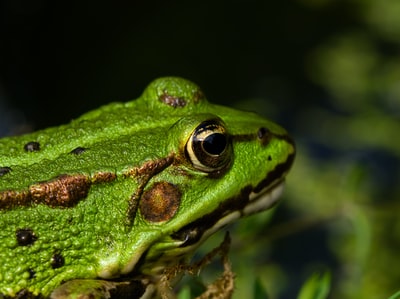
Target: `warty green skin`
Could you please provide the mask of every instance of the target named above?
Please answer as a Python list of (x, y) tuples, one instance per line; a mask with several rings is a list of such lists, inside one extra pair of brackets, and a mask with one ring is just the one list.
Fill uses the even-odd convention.
[[(245, 112), (209, 103), (204, 97), (196, 85), (183, 79), (171, 77), (158, 79), (150, 84), (139, 99), (125, 103), (113, 103), (83, 115), (69, 124), (56, 127), (21, 136), (0, 139), (0, 167), (10, 167), (10, 171), (0, 176), (0, 194), (12, 190), (20, 192), (39, 182), (47, 182), (64, 174), (73, 176), (79, 174), (89, 177), (106, 172), (115, 174), (116, 178), (112, 181), (90, 185), (88, 196), (70, 207), (51, 207), (43, 203), (24, 206), (15, 205), (0, 210), (0, 295), (12, 297), (25, 290), (32, 294), (46, 297), (64, 282), (76, 279), (115, 279), (121, 276), (143, 274), (156, 275), (156, 269), (180, 259), (160, 258), (164, 255), (186, 254), (185, 249), (172, 250), (184, 242), (170, 236), (185, 226), (218, 209), (224, 202), (240, 195), (244, 187), (255, 187), (280, 165), (290, 166), (295, 150), (285, 130), (279, 126), (253, 113)], [(197, 126), (204, 121), (217, 118), (222, 119), (232, 143), (229, 165), (217, 172), (210, 174), (195, 168), (184, 150), (189, 138)], [(155, 182), (168, 182), (180, 189), (181, 195), (177, 212), (165, 221), (155, 222), (145, 219), (139, 210), (134, 210), (133, 219), (129, 219), (129, 205), (139, 187), (149, 188)], [(143, 185), (143, 176), (135, 176), (140, 169), (144, 169), (154, 161), (162, 161), (168, 157), (172, 161), (162, 170), (149, 176)], [(18, 244), (16, 234), (18, 229), (30, 229), (36, 238), (32, 244), (24, 246)], [(271, 133), (267, 143), (263, 142), (256, 136), (261, 126)], [(40, 143), (40, 150), (31, 152), (24, 151), (24, 145), (32, 141)], [(178, 101), (176, 107), (167, 104), (160, 99), (185, 100), (185, 105)], [(76, 155), (69, 153), (79, 146), (86, 149), (82, 154)], [(55, 257), (62, 257), (62, 261), (54, 262)], [(148, 257), (138, 263), (146, 252)]]

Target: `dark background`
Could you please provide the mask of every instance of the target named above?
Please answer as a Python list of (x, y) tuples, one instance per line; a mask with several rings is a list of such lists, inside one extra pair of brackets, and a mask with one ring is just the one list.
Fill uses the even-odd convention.
[(3, 35), (1, 65), (1, 78), (6, 98), (13, 106), (22, 108), (29, 122), (34, 122), (36, 127), (44, 127), (65, 122), (85, 111), (112, 100), (127, 100), (137, 97), (148, 82), (159, 76), (176, 75), (190, 79), (202, 85), (211, 100), (229, 103), (249, 97), (263, 97), (279, 104), (281, 100), (291, 102), (289, 109), (295, 109), (313, 100), (312, 93), (318, 93), (318, 89), (305, 75), (307, 54), (319, 41), (334, 31), (341, 30), (353, 22), (345, 13), (352, 7), (334, 4), (328, 9), (320, 9), (294, 2), (275, 4), (268, 1), (202, 1), (189, 3), (185, 1), (129, 2), (114, 3), (108, 2), (55, 3), (50, 1), (3, 1), (2, 18)]
[(111, 2), (91, 1), (79, 2), (2, 0), (1, 4), (0, 109), (0, 136), (10, 135), (65, 123), (85, 112), (112, 101), (125, 101), (138, 97), (147, 84), (156, 77), (170, 75), (185, 77), (199, 84), (211, 101), (256, 111), (282, 124), (296, 139), (299, 154), (288, 182), (284, 200), (271, 219), (264, 214), (246, 219), (233, 229), (232, 262), (237, 275), (237, 298), (257, 296), (253, 286), (260, 284), (272, 298), (294, 298), (309, 275), (324, 268), (332, 272), (332, 298), (385, 298), (400, 288), (399, 258), (398, 254), (400, 230), (398, 216), (400, 143), (398, 139), (400, 111), (400, 5), (395, 1), (350, 0), (246, 1), (173, 1)]

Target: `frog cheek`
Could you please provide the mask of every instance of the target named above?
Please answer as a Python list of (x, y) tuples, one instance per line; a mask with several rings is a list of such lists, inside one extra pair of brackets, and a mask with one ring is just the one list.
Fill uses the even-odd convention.
[(150, 186), (143, 194), (141, 198), (139, 207), (141, 215), (146, 221), (151, 222), (164, 222), (169, 220), (174, 217), (180, 205), (182, 194), (178, 187), (171, 183), (163, 181), (164, 182), (157, 182)]

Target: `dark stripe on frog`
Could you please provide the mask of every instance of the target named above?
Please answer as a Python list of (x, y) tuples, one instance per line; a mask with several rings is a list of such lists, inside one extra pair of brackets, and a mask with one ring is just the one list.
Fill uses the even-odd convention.
[[(65, 174), (50, 180), (31, 185), (25, 190), (8, 190), (0, 191), (0, 210), (4, 210), (24, 206), (31, 206), (35, 204), (44, 204), (54, 208), (66, 208), (75, 206), (80, 201), (86, 198), (92, 185), (114, 181), (117, 177), (116, 173), (108, 172), (98, 172), (91, 176), (82, 174), (69, 175)], [(122, 174), (125, 177), (138, 178), (139, 186), (131, 198), (129, 203), (128, 214), (129, 224), (133, 220), (137, 210), (138, 202), (142, 194), (144, 189), (150, 178), (159, 173), (174, 162), (174, 155), (171, 154), (165, 158), (144, 163), (142, 166), (133, 168)], [(6, 173), (12, 169), (6, 167)]]
[(261, 191), (262, 189), (281, 177), (283, 173), (287, 172), (290, 168), (293, 163), (295, 157), (295, 153), (290, 154), (287, 159), (284, 163), (279, 164), (275, 167), (273, 171), (269, 172), (266, 178), (260, 182), (257, 186), (253, 188), (253, 191), (257, 193)]
[(91, 176), (82, 174), (70, 175), (63, 175), (51, 180), (35, 184), (29, 186), (27, 190), (6, 190), (0, 192), (0, 210), (10, 209), (21, 206), (30, 206), (34, 204), (44, 204), (54, 208), (61, 207), (61, 208), (74, 206), (81, 200), (86, 198), (92, 184), (104, 183), (112, 181), (116, 179), (116, 174), (109, 172), (99, 172)]
[(271, 133), (268, 129), (261, 127), (256, 134), (242, 134), (232, 135), (232, 140), (238, 142), (243, 142), (252, 141), (257, 138), (261, 140), (263, 145), (267, 144), (270, 139), (272, 136), (281, 140), (283, 140), (295, 146), (293, 139), (288, 135), (283, 135)]
[(239, 195), (228, 199), (221, 203), (219, 207), (211, 213), (206, 215), (191, 223), (185, 226), (178, 231), (172, 234), (172, 238), (179, 240), (186, 240), (180, 247), (190, 246), (198, 242), (201, 238), (204, 232), (215, 225), (220, 219), (229, 214), (236, 211), (242, 211), (250, 201), (249, 196), (252, 191), (256, 192), (269, 185), (280, 178), (281, 178), (283, 173), (289, 170), (295, 158), (295, 153), (289, 155), (285, 162), (277, 165), (274, 170), (269, 172), (264, 180), (262, 180), (256, 187), (247, 186), (242, 189)]

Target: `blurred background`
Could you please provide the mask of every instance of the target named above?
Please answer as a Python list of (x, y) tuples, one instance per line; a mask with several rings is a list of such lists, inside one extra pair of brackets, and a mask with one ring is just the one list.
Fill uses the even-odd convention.
[[(396, 0), (374, 0), (210, 1), (84, 1), (78, 2), (2, 0), (0, 9), (2, 38), (0, 46), (0, 136), (12, 135), (65, 123), (87, 111), (112, 101), (125, 101), (138, 97), (147, 84), (156, 77), (168, 75), (182, 76), (199, 84), (211, 101), (257, 112), (283, 125), (296, 140), (298, 152), (281, 204), (272, 211), (248, 218), (230, 227), (232, 242), (230, 257), (237, 279), (235, 298), (291, 298), (295, 298), (303, 284), (311, 274), (327, 270), (331, 272), (332, 282), (330, 298), (387, 298), (400, 288), (400, 223), (399, 219), (400, 171), (400, 2)], [(202, 250), (206, 252), (222, 241), (223, 233), (210, 239)], [(208, 279), (207, 269), (200, 279)]]

